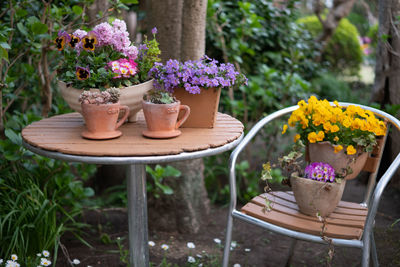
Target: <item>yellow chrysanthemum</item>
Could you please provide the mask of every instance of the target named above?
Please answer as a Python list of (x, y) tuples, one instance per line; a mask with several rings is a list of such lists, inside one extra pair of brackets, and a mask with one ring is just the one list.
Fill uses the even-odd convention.
[(285, 134), (288, 128), (288, 125), (287, 124), (283, 125), (282, 135), (283, 134)]
[(317, 135), (317, 141), (323, 141), (324, 137), (325, 137), (325, 133), (323, 131), (319, 131)]
[(296, 134), (294, 137), (294, 142), (296, 143), (300, 138), (301, 137), (300, 134)]
[(343, 148), (343, 146), (342, 145), (338, 145), (334, 147), (334, 153), (336, 153), (340, 152)]
[(308, 139), (310, 143), (316, 143), (317, 139), (317, 134), (314, 132), (312, 132), (308, 134)]
[(348, 146), (346, 151), (348, 155), (352, 155), (356, 153), (357, 152), (355, 148), (351, 145)]

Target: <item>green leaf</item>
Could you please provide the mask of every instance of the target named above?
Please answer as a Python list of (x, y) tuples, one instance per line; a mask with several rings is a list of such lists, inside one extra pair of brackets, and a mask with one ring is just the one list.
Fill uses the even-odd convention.
[(9, 61), (8, 58), (8, 51), (5, 49), (1, 47), (0, 48), (0, 60), (4, 59), (5, 60), (8, 62)]
[(164, 194), (169, 195), (173, 194), (173, 192), (172, 188), (169, 187), (169, 186), (161, 184), (161, 183), (156, 182), (157, 187), (158, 187), (162, 190)]
[(18, 29), (23, 35), (28, 36), (28, 33), (26, 27), (22, 24), (24, 23), (21, 22), (17, 23), (17, 27)]
[(169, 165), (164, 168), (164, 176), (167, 177), (177, 177), (181, 176), (181, 172), (175, 168)]
[(34, 34), (43, 34), (47, 32), (48, 30), (48, 29), (47, 25), (40, 22), (36, 22), (32, 24), (31, 29)]
[(12, 143), (19, 145), (22, 145), (22, 138), (11, 129), (6, 129), (5, 132), (6, 137), (8, 137)]
[(4, 42), (2, 42), (1, 44), (0, 42), (0, 46), (5, 49), (11, 49), (11, 48), (8, 43)]
[(72, 11), (77, 15), (81, 15), (83, 11), (83, 8), (81, 6), (75, 5), (72, 7)]

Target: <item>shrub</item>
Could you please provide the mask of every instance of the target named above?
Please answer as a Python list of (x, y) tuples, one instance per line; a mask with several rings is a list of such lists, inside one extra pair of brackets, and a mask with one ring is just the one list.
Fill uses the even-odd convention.
[[(331, 70), (338, 73), (344, 70), (350, 74), (357, 74), (363, 59), (362, 56), (362, 52), (358, 38), (359, 34), (356, 28), (348, 19), (344, 18), (340, 22), (336, 30), (331, 39), (328, 43), (323, 53), (322, 57), (323, 61), (329, 61)], [(297, 20), (298, 25), (303, 25), (316, 39), (321, 33), (323, 27), (316, 16), (307, 16), (309, 17), (304, 17)]]

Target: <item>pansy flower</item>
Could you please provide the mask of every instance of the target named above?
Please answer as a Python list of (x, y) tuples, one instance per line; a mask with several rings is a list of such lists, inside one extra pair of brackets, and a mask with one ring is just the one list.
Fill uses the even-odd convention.
[(71, 39), (68, 44), (69, 44), (70, 47), (75, 48), (76, 45), (80, 42), (80, 38), (71, 34), (71, 36), (70, 34)]
[(66, 43), (69, 43), (71, 39), (70, 35), (66, 32), (62, 30), (60, 30), (57, 37), (54, 41), (58, 50), (61, 51), (64, 49)]
[(94, 51), (96, 44), (98, 44), (98, 42), (97, 35), (93, 32), (89, 32), (88, 35), (87, 35), (82, 39), (83, 47), (86, 51)]
[(76, 71), (77, 79), (80, 80), (85, 80), (89, 78), (90, 76), (90, 71), (88, 67), (84, 68), (85, 67), (78, 67), (80, 66), (76, 67)]

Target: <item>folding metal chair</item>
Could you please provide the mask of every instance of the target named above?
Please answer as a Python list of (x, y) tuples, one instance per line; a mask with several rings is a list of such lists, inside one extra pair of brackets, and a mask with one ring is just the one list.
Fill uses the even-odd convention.
[[(237, 200), (235, 167), (238, 156), (241, 152), (262, 128), (274, 120), (279, 118), (296, 110), (299, 106), (292, 106), (273, 113), (260, 120), (249, 132), (231, 154), (229, 164), (230, 180), (230, 203), (227, 223), (223, 262), (223, 267), (227, 267), (229, 262), (230, 245), (232, 237), (233, 219), (239, 219), (251, 224), (256, 225), (273, 232), (288, 236), (294, 239), (289, 252), (289, 259), (291, 258), (296, 240), (302, 240), (326, 244), (328, 243), (321, 236), (322, 223), (314, 216), (308, 216), (300, 213), (291, 192), (273, 192), (268, 196), (268, 200), (273, 202), (271, 211), (262, 212), (262, 208), (265, 203), (265, 194), (255, 197), (240, 210), (236, 210)], [(341, 201), (333, 213), (325, 221), (326, 230), (323, 235), (328, 237), (332, 245), (348, 247), (354, 247), (362, 249), (362, 267), (368, 267), (371, 253), (374, 266), (378, 266), (378, 261), (373, 233), (374, 221), (382, 193), (400, 164), (400, 152), (396, 157), (376, 185), (376, 179), (386, 138), (379, 140), (377, 148), (371, 155), (363, 170), (370, 172), (368, 186), (362, 203), (356, 203)], [(338, 103), (344, 107), (355, 105), (371, 111), (376, 115), (387, 122), (388, 126), (393, 125), (395, 129), (400, 130), (400, 121), (387, 113), (370, 107), (349, 103)]]

